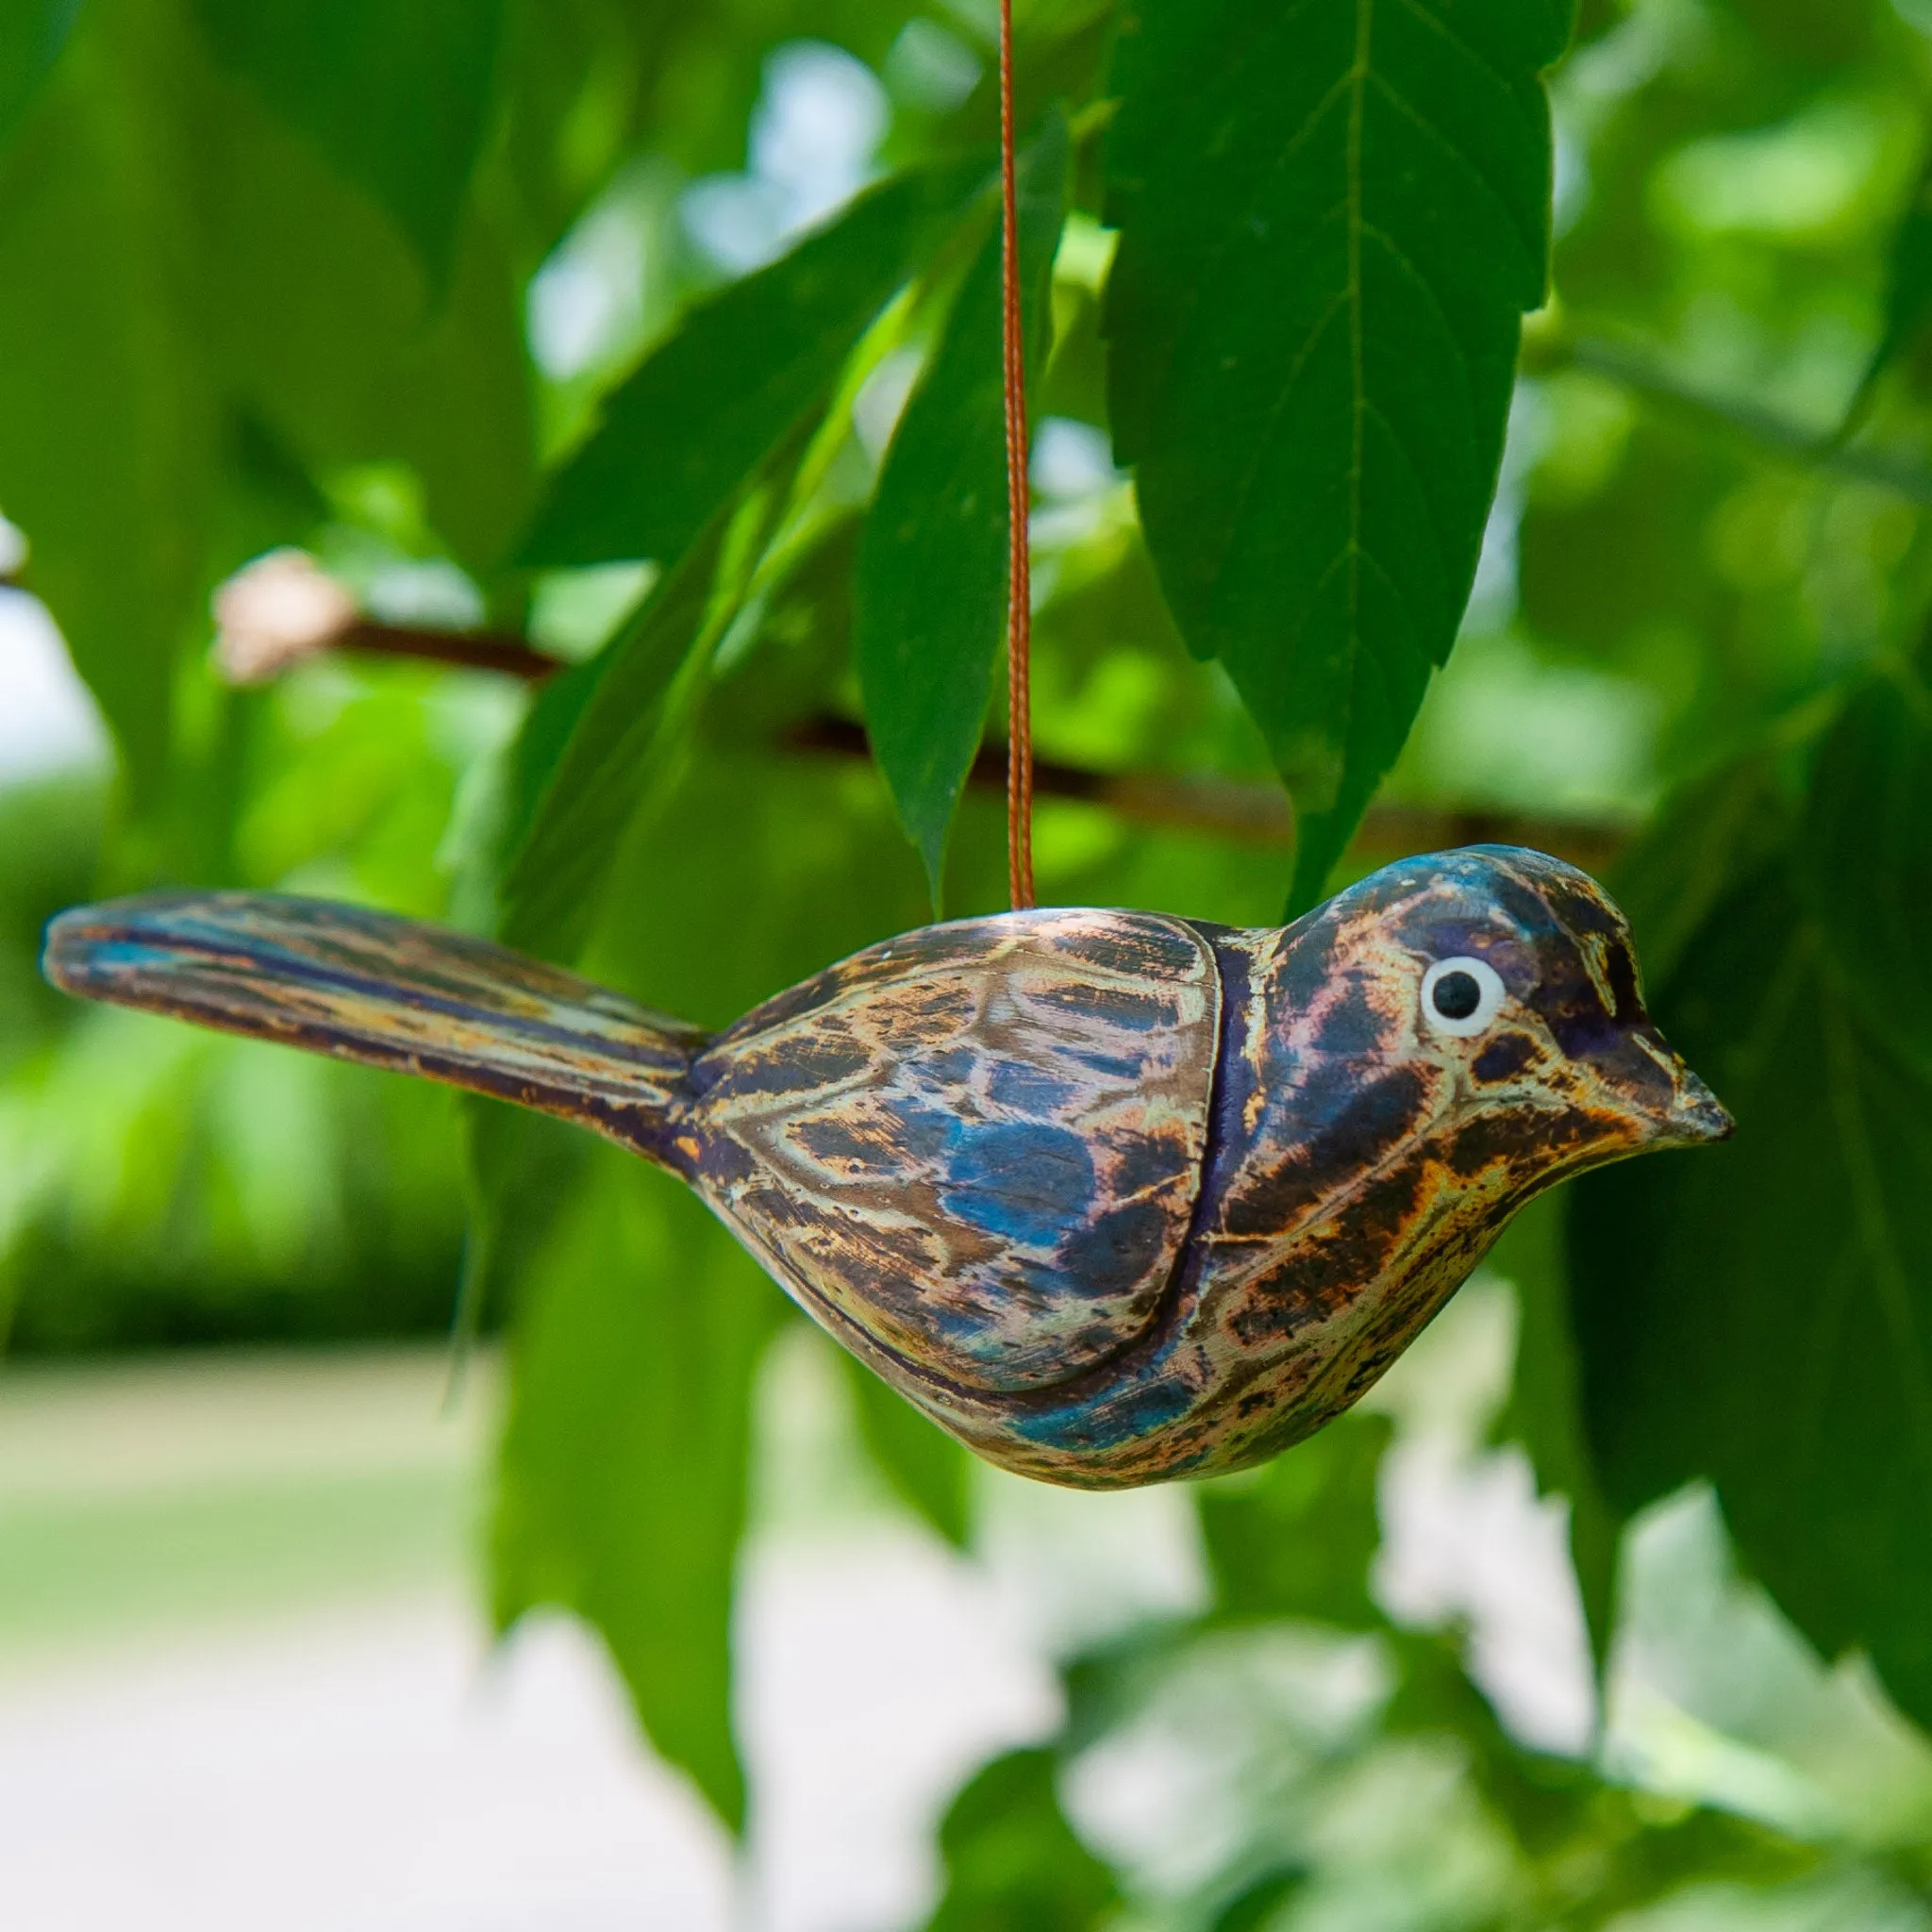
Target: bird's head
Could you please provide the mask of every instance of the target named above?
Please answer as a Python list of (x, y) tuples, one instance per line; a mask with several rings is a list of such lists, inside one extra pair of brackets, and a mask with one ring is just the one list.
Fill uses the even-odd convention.
[(1503, 1165), (1541, 1181), (1648, 1149), (1724, 1140), (1733, 1131), (1729, 1113), (1664, 1040), (1647, 1014), (1626, 921), (1593, 880), (1568, 864), (1526, 849), (1479, 846), (1399, 862), (1367, 877), (1310, 918), (1325, 929), (1326, 983), (1350, 989), (1321, 1031), (1324, 1047), (1339, 1046), (1352, 1008), (1374, 1060), (1403, 1065), (1420, 1077), (1416, 1093), (1454, 1168)]
[(1668, 1045), (1647, 1015), (1626, 922), (1598, 887), (1575, 868), (1531, 851), (1490, 845), (1420, 857), (1382, 868), (1280, 932), (1253, 935), (1253, 949), (1223, 942), (1239, 1052), (1224, 1058), (1216, 1106), (1226, 1158), (1217, 1198), (1210, 1204), (1201, 1314), (1206, 1359), (1237, 1366), (1242, 1417), (1217, 1448), (1217, 1467), (1239, 1467), (1285, 1447), (1359, 1397), (1469, 1274), (1520, 1207), (1557, 1180), (1638, 1153), (1725, 1139), (1733, 1122), (1714, 1095)]

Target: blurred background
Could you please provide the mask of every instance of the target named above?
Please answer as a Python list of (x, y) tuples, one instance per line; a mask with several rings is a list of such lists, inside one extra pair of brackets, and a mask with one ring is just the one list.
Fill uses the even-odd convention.
[[(475, 926), (489, 920), (490, 857), (532, 697), (616, 635), (653, 581), (648, 563), (525, 573), (506, 562), (548, 469), (580, 443), (606, 396), (702, 297), (773, 260), (880, 173), (986, 135), (993, 8), (975, 0), (591, 0), (490, 7), (480, 89), (442, 58), (399, 126), (475, 121), (455, 184), (382, 171), (408, 141), (358, 140), (354, 60), (315, 52), (361, 34), (409, 71), (383, 8), (9, 1), (0, 11), (0, 1899), (22, 1932), (142, 1926), (919, 1927), (1910, 1928), (1932, 1924), (1932, 1752), (1854, 1641), (1803, 1635), (1734, 1554), (1719, 1495), (1695, 1481), (1621, 1517), (1562, 1455), (1550, 1217), (1501, 1252), (1355, 1417), (1250, 1477), (1115, 1498), (1044, 1491), (972, 1466), (836, 1357), (672, 1189), (564, 1136), (516, 1141), (515, 1161), (557, 1164), (558, 1210), (527, 1255), (466, 1232), (494, 1125), (435, 1089), (60, 1000), (35, 970), (42, 921), (75, 900), (168, 879), (316, 891)], [(1932, 114), (1932, 6), (1912, 0), (1591, 0), (1553, 85), (1557, 133), (1555, 292), (1530, 322), (1498, 495), (1464, 632), (1346, 863), (1501, 836), (1618, 875), (1672, 802), (1729, 756), (1788, 741), (1847, 674), (1913, 647), (1932, 587), (1932, 252), (1923, 175)], [(625, 843), (585, 970), (710, 1024), (931, 907), (865, 745), (846, 649), (852, 530), (933, 329), (909, 312), (854, 362), (819, 441), (825, 532), (735, 621)], [(1086, 163), (1057, 258), (1034, 465), (1041, 898), (1274, 924), (1289, 887), (1289, 818), (1260, 741), (1219, 668), (1191, 659), (1164, 608), (1106, 426), (1101, 309), (1114, 244)], [(1111, 6), (1021, 6), (1023, 72), (1085, 111), (1105, 101)], [(971, 786), (947, 861), (948, 914), (1004, 903), (1003, 801)], [(425, 46), (468, 8), (423, 4)]]

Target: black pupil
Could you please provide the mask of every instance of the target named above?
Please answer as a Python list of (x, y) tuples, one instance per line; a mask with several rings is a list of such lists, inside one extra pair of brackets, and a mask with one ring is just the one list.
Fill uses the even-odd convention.
[(1463, 971), (1454, 971), (1441, 975), (1435, 983), (1432, 996), (1436, 1011), (1444, 1019), (1461, 1021), (1472, 1015), (1480, 1005), (1481, 991), (1474, 975)]

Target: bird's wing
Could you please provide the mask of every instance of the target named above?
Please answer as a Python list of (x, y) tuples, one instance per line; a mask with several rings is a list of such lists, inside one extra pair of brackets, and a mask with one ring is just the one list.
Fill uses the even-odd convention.
[(484, 941), (418, 922), (332, 902), (269, 893), (212, 891), (148, 895), (78, 908), (58, 917), (49, 927), (42, 967), (53, 983), (76, 995), (161, 1012), (207, 1025), (436, 1079), (580, 1121), (641, 1151), (653, 1152), (664, 1110), (707, 1035), (659, 1017), (580, 978)]
[(1210, 946), (1183, 921), (1135, 913), (1051, 909), (931, 927), (871, 949), (766, 1006), (720, 1037), (693, 1066), (696, 1182), (774, 1274), (844, 1341), (958, 1388), (1012, 1391), (1058, 1383), (1114, 1353), (1150, 1323), (1187, 1242), (1208, 1138), (1219, 1024), (1220, 984)]

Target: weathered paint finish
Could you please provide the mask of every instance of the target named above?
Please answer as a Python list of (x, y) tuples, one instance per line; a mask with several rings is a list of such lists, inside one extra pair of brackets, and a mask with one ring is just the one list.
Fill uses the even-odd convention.
[(693, 1182), (779, 1280), (842, 1336), (859, 1334), (887, 1357), (962, 1388), (1003, 1392), (1049, 1385), (1104, 1359), (1146, 1329), (1177, 1270), (1194, 1209), (1207, 1146), (1219, 1024), (1219, 980), (1211, 946), (1186, 923), (1144, 914), (1043, 910), (941, 925), (871, 949), (746, 1017), (697, 1058), (681, 1141)]
[(708, 1037), (575, 975), (477, 939), (356, 907), (281, 894), (213, 891), (157, 894), (70, 911), (50, 924), (42, 963), (48, 977), (68, 991), (452, 1084), (585, 1123), (627, 1146), (654, 1155), (692, 1053)]
[[(1055, 1483), (1104, 1489), (1241, 1467), (1298, 1441), (1357, 1398), (1467, 1275), (1519, 1206), (1564, 1175), (1651, 1147), (1718, 1138), (1728, 1119), (1648, 1024), (1622, 917), (1582, 874), (1532, 852), (1475, 847), (1388, 867), (1282, 932), (1238, 932), (1134, 912), (1044, 910), (936, 926), (870, 949), (771, 1002), (714, 1039), (485, 943), (366, 912), (262, 895), (207, 894), (132, 901), (66, 915), (50, 929), (46, 969), (68, 989), (443, 1079), (578, 1119), (684, 1174), (808, 1313), (989, 1460)], [(1486, 960), (1507, 991), (1494, 1022), (1474, 1038), (1443, 1035), (1422, 1013), (1420, 983), (1437, 959)]]

